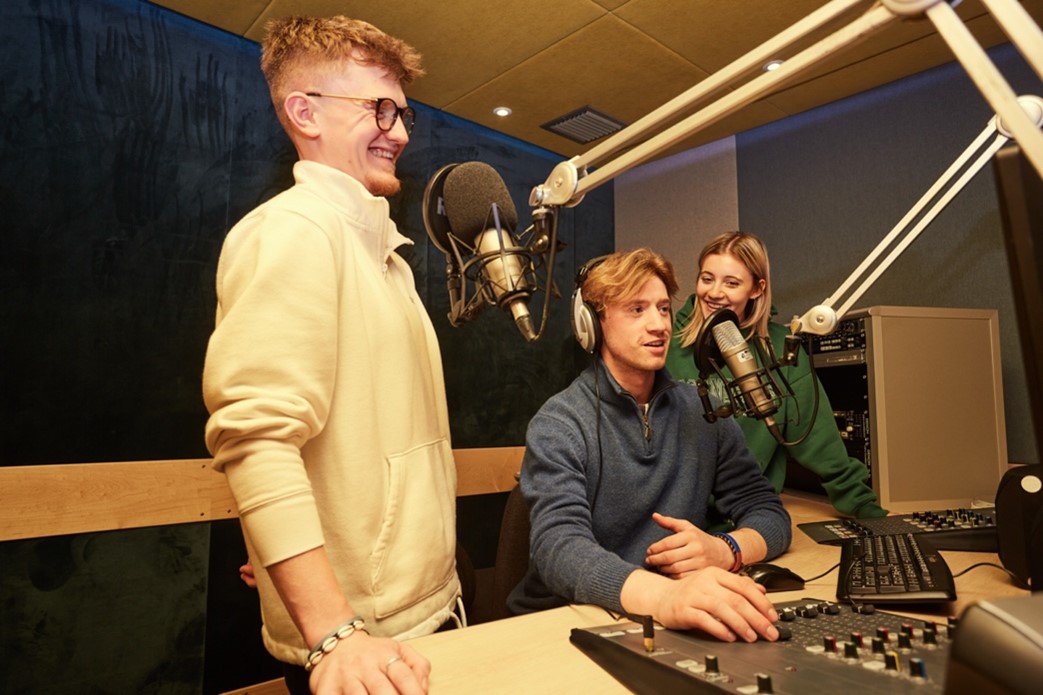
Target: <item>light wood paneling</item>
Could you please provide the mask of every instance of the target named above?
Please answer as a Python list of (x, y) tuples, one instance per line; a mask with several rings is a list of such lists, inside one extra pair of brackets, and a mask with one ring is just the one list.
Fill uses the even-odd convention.
[[(223, 474), (213, 471), (209, 459), (166, 460), (0, 467), (0, 541), (233, 518), (237, 516), (236, 506)], [(509, 491), (515, 483), (515, 475), (520, 469), (524, 446), (454, 450), (458, 472), (458, 496)]]
[(284, 679), (279, 678), (273, 680), (242, 688), (224, 693), (223, 695), (286, 695), (288, 692)]
[(235, 504), (223, 476), (212, 471), (207, 459), (169, 460), (1, 467), (0, 472), (0, 540), (7, 540), (232, 518), (236, 516)]
[(524, 447), (511, 447), (458, 449), (454, 450), (458, 476), (457, 496), (461, 496), (510, 491), (516, 484), (516, 474), (520, 472), (522, 458), (524, 454)]

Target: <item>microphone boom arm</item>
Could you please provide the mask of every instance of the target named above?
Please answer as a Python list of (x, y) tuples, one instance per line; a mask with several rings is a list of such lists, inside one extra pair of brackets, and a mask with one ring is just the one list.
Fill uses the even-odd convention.
[[(1038, 172), (1043, 176), (1043, 135), (1019, 106), (1017, 97), (946, 0), (880, 0), (859, 17), (783, 63), (777, 70), (762, 74), (655, 136), (647, 137), (654, 129), (712, 94), (725, 89), (798, 40), (867, 2), (867, 0), (832, 0), (813, 13), (584, 154), (558, 164), (544, 182), (531, 190), (529, 206), (576, 206), (582, 201), (585, 193), (644, 162), (665, 149), (772, 92), (836, 52), (866, 38), (897, 19), (925, 15), (931, 21), (994, 111), (1003, 119)], [(1041, 77), (1043, 77), (1043, 33), (1017, 0), (981, 0), (985, 6)], [(588, 174), (588, 168), (631, 144), (633, 148)]]
[[(864, 4), (866, 0), (834, 0), (796, 24), (702, 81), (586, 153), (559, 164), (543, 184), (534, 188), (530, 196), (530, 205), (578, 205), (587, 191), (594, 189), (687, 137), (750, 104), (791, 80), (820, 60), (866, 37), (897, 17), (877, 7), (858, 20), (855, 26), (842, 29), (788, 60), (774, 71), (764, 73), (657, 135), (641, 140), (666, 121), (750, 74), (784, 49), (857, 5)], [(606, 157), (635, 143), (640, 143), (588, 175), (587, 168), (597, 164)]]
[[(851, 274), (832, 295), (800, 316), (794, 316), (789, 326), (793, 335), (802, 334), (827, 335), (835, 330), (839, 321), (861, 297), (966, 185), (992, 158), (999, 149), (1011, 139), (1011, 133), (1002, 117), (994, 116), (983, 130)], [(1018, 97), (1018, 103), (1026, 120), (1034, 121), (1037, 128), (1043, 123), (1043, 99), (1037, 96)], [(936, 201), (914, 226), (909, 227), (932, 200)], [(873, 269), (873, 264), (893, 245), (891, 252)], [(855, 290), (850, 291), (851, 286), (864, 275), (864, 280)], [(968, 166), (968, 161), (980, 150), (978, 157)], [(843, 299), (838, 310), (833, 307)], [(994, 134), (995, 139), (985, 145)]]

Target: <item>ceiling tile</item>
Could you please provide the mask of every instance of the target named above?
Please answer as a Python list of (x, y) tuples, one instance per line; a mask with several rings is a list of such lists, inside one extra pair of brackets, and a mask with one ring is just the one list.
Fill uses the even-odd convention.
[[(574, 33), (450, 105), (447, 110), (465, 118), (489, 125), (520, 138), (558, 152), (574, 151), (571, 141), (540, 129), (541, 124), (586, 105), (628, 124), (649, 112), (649, 103), (659, 106), (707, 75), (672, 52), (664, 49), (628, 24), (612, 16), (607, 16)], [(515, 111), (510, 118), (495, 122), (491, 112), (493, 107), (503, 103)]]
[[(486, 0), (451, 0), (447, 2), (384, 2), (375, 7), (372, 2), (353, 0), (309, 0), (308, 4), (321, 16), (340, 13), (365, 19), (415, 47), (422, 54), (426, 75), (407, 88), (407, 96), (437, 108), (443, 108), (501, 74), (606, 14), (604, 10), (588, 0), (528, 0), (524, 2), (491, 3)], [(299, 0), (274, 0), (260, 18), (262, 22), (285, 15), (302, 4)], [(257, 33), (253, 38), (260, 40), (264, 34)]]
[[(775, 36), (828, 2), (824, 0), (503, 0), (444, 0), (440, 2), (349, 0), (155, 0), (156, 3), (252, 40), (261, 40), (267, 20), (290, 14), (323, 16), (342, 14), (363, 18), (415, 46), (423, 55), (427, 76), (406, 87), (408, 97), (567, 156), (589, 149), (540, 128), (543, 123), (586, 105), (630, 124)], [(667, 153), (710, 141), (836, 100), (945, 63), (954, 58), (929, 21), (921, 17), (898, 22), (814, 66), (793, 83), (669, 148)], [(964, 0), (955, 10), (985, 46), (1006, 40), (979, 0)], [(1020, 2), (1037, 23), (1043, 21), (1043, 0), (1024, 0)], [(827, 29), (794, 45), (789, 56), (830, 33)], [(515, 111), (507, 120), (493, 117), (490, 109), (501, 104)], [(844, 23), (876, 3), (864, 0), (844, 17)]]
[(712, 73), (729, 64), (826, 3), (821, 0), (788, 0), (782, 3), (775, 0), (744, 0), (740, 2), (723, 2), (716, 0), (633, 0), (617, 11), (616, 15), (705, 71)]

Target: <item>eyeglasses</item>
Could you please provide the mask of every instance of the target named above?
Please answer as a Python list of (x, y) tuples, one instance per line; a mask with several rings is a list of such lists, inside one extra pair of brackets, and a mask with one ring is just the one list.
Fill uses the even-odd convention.
[(373, 105), (376, 122), (380, 130), (384, 132), (390, 132), (400, 117), (407, 134), (411, 134), (414, 126), (416, 113), (412, 107), (400, 108), (392, 98), (377, 98), (359, 97), (330, 94), (324, 94), (316, 92), (305, 92), (308, 97), (321, 97), (350, 100)]

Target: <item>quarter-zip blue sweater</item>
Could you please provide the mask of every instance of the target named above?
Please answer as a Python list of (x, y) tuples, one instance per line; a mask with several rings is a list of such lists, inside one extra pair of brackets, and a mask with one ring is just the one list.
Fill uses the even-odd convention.
[(688, 520), (705, 530), (711, 495), (719, 510), (734, 519), (737, 526), (757, 530), (767, 543), (769, 560), (785, 551), (791, 540), (791, 519), (745, 445), (742, 432), (731, 418), (707, 424), (695, 389), (678, 387), (665, 369), (659, 371), (646, 409), (618, 384), (598, 358), (569, 387), (549, 399), (529, 423), (520, 486), (531, 513), (530, 566), (526, 578), (512, 591), (507, 604), (514, 613), (525, 613), (571, 603), (591, 603), (619, 612), (621, 587), (632, 572), (643, 567), (647, 547), (670, 534), (652, 520), (652, 512)]

